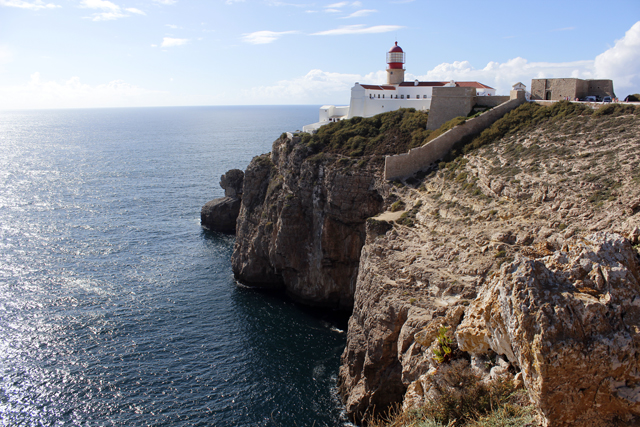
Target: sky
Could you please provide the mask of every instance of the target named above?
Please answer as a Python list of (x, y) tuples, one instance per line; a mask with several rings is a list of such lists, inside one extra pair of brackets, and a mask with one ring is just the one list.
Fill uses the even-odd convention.
[(497, 89), (497, 94), (507, 94), (514, 83), (521, 82), (530, 87), (532, 78), (576, 77), (612, 79), (617, 97), (640, 92), (640, 0), (561, 0), (509, 1), (419, 0), (335, 1), (275, 0), (0, 0), (0, 109), (26, 109), (225, 105), (348, 104), (354, 82), (377, 84), (386, 83), (386, 53), (397, 41), (406, 53), (406, 80), (479, 81)]

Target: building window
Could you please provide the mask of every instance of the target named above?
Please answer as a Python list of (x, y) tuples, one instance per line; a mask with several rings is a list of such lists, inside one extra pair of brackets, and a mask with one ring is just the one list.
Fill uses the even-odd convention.
[(378, 98), (380, 98), (380, 95), (378, 93)]
[(384, 93), (382, 96), (383, 100), (385, 97)]
[(396, 100), (398, 97), (397, 93), (395, 96)]
[(415, 98), (420, 99), (420, 95), (419, 94), (415, 96), (417, 97)]
[(410, 99), (410, 95), (407, 95), (407, 99)]
[(401, 99), (404, 99), (404, 95), (401, 95)]

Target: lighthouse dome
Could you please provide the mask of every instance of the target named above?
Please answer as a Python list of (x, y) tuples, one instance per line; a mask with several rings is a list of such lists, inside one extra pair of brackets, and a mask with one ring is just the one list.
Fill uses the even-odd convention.
[(387, 63), (389, 69), (403, 69), (403, 65), (405, 62), (405, 54), (401, 47), (400, 47), (396, 41), (394, 46), (390, 49), (387, 54)]
[(395, 42), (395, 44), (389, 51), (389, 53), (396, 52), (402, 53), (403, 51), (401, 47), (400, 46), (399, 47), (397, 42)]

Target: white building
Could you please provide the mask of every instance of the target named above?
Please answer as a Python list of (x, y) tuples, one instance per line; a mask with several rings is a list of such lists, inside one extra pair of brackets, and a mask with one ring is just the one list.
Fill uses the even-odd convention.
[(324, 125), (333, 122), (358, 116), (363, 117), (371, 117), (378, 114), (403, 108), (414, 108), (418, 110), (429, 110), (431, 104), (433, 87), (475, 87), (477, 95), (485, 95), (490, 96), (495, 95), (495, 89), (478, 82), (422, 82), (417, 80), (410, 82), (404, 82), (404, 73), (405, 53), (396, 43), (387, 54), (387, 85), (372, 85), (356, 83), (351, 90), (350, 106), (341, 106), (325, 105), (320, 108), (319, 119), (317, 123), (304, 126), (303, 131), (312, 132)]

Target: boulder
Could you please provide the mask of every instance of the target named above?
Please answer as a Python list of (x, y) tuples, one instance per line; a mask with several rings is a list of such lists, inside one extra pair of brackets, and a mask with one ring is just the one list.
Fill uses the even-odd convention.
[(503, 266), (492, 278), (466, 312), (464, 319), (457, 329), (456, 336), (460, 349), (475, 354), (483, 354), (490, 350), (504, 355), (521, 370), (523, 379), (530, 396), (549, 426), (568, 426), (572, 425), (607, 426), (627, 423), (640, 414), (640, 263), (628, 240), (616, 233), (598, 232), (585, 238), (575, 238), (553, 253), (536, 258), (535, 251), (528, 256), (517, 256), (514, 262)]
[(237, 169), (231, 169), (221, 176), (220, 185), (225, 191), (225, 197), (229, 197), (241, 199), (242, 195), (244, 176), (244, 171)]
[(206, 203), (201, 210), (201, 224), (214, 231), (232, 234), (236, 233), (236, 224), (240, 209), (243, 189), (244, 172), (238, 169), (232, 169), (221, 176), (220, 185), (225, 191), (225, 197), (212, 200)]
[(208, 202), (202, 207), (201, 214), (201, 224), (212, 230), (230, 234), (235, 233), (236, 227), (236, 221), (240, 210), (241, 200), (237, 198), (229, 197), (223, 197)]

